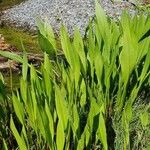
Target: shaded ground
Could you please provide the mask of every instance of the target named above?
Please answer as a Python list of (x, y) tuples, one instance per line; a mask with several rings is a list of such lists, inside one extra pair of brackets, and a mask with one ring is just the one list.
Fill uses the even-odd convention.
[[(10, 72), (10, 67), (12, 71), (13, 72), (17, 72), (19, 73), (21, 68), (21, 64), (17, 62), (13, 61), (15, 60), (10, 60), (7, 58), (0, 56), (0, 71), (4, 73), (6, 73)], [(21, 53), (15, 46), (13, 46), (7, 42), (2, 34), (0, 34), (0, 50), (5, 51), (9, 51), (19, 55), (22, 55), (22, 51)], [(29, 53), (28, 54), (28, 59), (29, 63), (33, 63), (35, 66), (39, 66), (43, 59), (43, 56), (40, 54), (36, 54), (31, 52)]]
[(11, 7), (24, 1), (26, 0), (0, 0), (0, 11), (7, 9)]

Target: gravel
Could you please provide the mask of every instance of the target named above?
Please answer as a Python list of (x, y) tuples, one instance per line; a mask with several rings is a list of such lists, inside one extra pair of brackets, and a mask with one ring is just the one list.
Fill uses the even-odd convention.
[[(28, 0), (24, 2), (9, 9), (4, 11), (2, 17), (1, 15), (1, 20), (2, 20), (16, 27), (20, 28), (26, 28), (30, 30), (36, 30), (36, 18), (39, 17), (43, 19), (43, 20), (48, 19), (48, 20), (56, 32), (58, 32), (60, 27), (62, 23), (66, 25), (70, 33), (74, 33), (73, 32), (74, 27), (78, 27), (83, 35), (85, 28), (88, 24), (89, 18), (94, 16), (94, 0)], [(119, 18), (123, 9), (127, 8), (130, 13), (133, 14), (135, 13), (133, 6), (130, 3), (126, 2), (117, 2), (114, 4), (109, 0), (99, 0), (99, 1), (101, 5), (109, 16), (113, 18)]]

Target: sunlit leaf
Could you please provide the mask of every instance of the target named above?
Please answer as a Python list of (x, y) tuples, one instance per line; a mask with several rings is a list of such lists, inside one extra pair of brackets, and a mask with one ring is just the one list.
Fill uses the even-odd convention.
[(24, 123), (24, 109), (23, 105), (17, 97), (13, 94), (12, 98), (13, 102), (14, 109), (17, 116), (19, 120), (23, 125)]
[(56, 136), (57, 140), (56, 138), (57, 145), (57, 149), (59, 150), (63, 150), (64, 149), (65, 139), (64, 130), (63, 125), (61, 121), (59, 121), (57, 127), (57, 138)]
[(99, 118), (99, 125), (97, 133), (98, 133), (98, 136), (101, 141), (103, 145), (104, 150), (108, 150), (107, 138), (106, 127), (104, 118), (102, 113), (100, 113)]
[(13, 135), (14, 135), (16, 140), (18, 144), (20, 149), (25, 150), (27, 150), (27, 148), (24, 140), (19, 134), (16, 128), (12, 117), (11, 116), (10, 123), (10, 127), (13, 133)]

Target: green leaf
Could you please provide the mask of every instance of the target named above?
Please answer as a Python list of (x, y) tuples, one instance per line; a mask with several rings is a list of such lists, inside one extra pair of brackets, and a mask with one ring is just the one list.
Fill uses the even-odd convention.
[(103, 145), (104, 150), (108, 150), (107, 138), (107, 134), (106, 130), (105, 121), (102, 113), (100, 113), (99, 118), (99, 125), (97, 133), (99, 138), (101, 141)]
[(150, 37), (150, 29), (141, 37), (140, 42), (145, 39), (149, 37)]
[(42, 20), (37, 19), (37, 25), (39, 30), (38, 33), (39, 37), (38, 35), (39, 43), (40, 45), (42, 50), (45, 52), (47, 52), (52, 58), (56, 53), (56, 45), (55, 36), (51, 26), (49, 25), (48, 20), (45, 20), (45, 22), (40, 21)]
[(69, 37), (68, 32), (67, 34), (67, 29), (63, 26), (62, 25), (60, 34), (61, 38), (61, 41), (62, 49), (64, 53), (65, 57), (66, 58), (68, 62), (72, 69), (75, 65), (74, 58), (73, 52), (74, 53), (72, 49), (71, 43)]
[(4, 85), (4, 78), (1, 72), (0, 73), (0, 79)]
[(57, 128), (56, 140), (57, 146), (57, 150), (63, 150), (64, 148), (65, 141), (65, 137), (63, 125), (61, 121), (59, 119), (58, 123)]
[[(37, 115), (39, 115), (39, 114), (37, 114), (38, 113), (38, 104), (37, 104), (36, 93), (35, 93), (35, 90), (33, 88), (31, 89), (31, 95), (30, 95), (30, 98), (31, 98), (32, 102), (31, 104), (32, 104), (32, 110), (31, 111), (34, 111), (28, 115), (33, 115), (33, 118), (34, 120), (33, 121), (35, 121), (34, 124), (36, 124), (37, 119), (38, 118)], [(31, 108), (31, 106), (30, 107)], [(34, 86), (33, 86), (34, 87)], [(36, 121), (35, 121), (36, 120)], [(37, 125), (36, 125), (37, 126)]]
[(95, 0), (95, 9), (96, 17), (99, 29), (102, 34), (102, 36), (105, 40), (105, 37), (109, 31), (109, 24), (108, 24), (106, 15), (104, 11), (100, 5), (99, 4), (97, 0)]
[(77, 147), (77, 150), (83, 150), (85, 147), (85, 132), (83, 132), (80, 139), (79, 139)]
[[(141, 41), (146, 39), (146, 38), (150, 37), (150, 28), (149, 30), (150, 24), (150, 20), (149, 15), (145, 16), (146, 15), (140, 15), (139, 19), (136, 23), (137, 28), (138, 32), (140, 28), (141, 30), (141, 32), (139, 42), (141, 42)], [(141, 25), (141, 20), (143, 20), (143, 28)], [(140, 26), (137, 26), (137, 22), (139, 25)]]
[(14, 60), (18, 62), (23, 63), (23, 61), (22, 57), (14, 53), (6, 51), (0, 51), (0, 55), (2, 55), (4, 57)]
[(42, 108), (37, 107), (37, 122), (40, 133), (43, 137), (45, 141), (47, 141), (51, 146), (52, 144), (52, 139), (49, 126), (49, 120), (47, 115), (46, 114), (45, 110)]
[(18, 144), (20, 149), (23, 150), (27, 150), (27, 148), (23, 138), (20, 136), (17, 130), (13, 121), (12, 115), (11, 117), (10, 122), (10, 127), (16, 140)]
[(52, 84), (51, 81), (50, 77), (51, 78), (49, 74), (46, 70), (47, 69), (43, 69), (43, 75), (44, 79), (43, 77), (44, 83), (44, 91), (46, 92), (46, 96), (47, 95), (49, 100), (51, 100)]
[[(144, 81), (145, 77), (146, 76), (149, 69), (150, 63), (150, 50), (148, 50), (148, 52), (146, 56), (146, 57), (143, 68), (141, 74), (139, 78), (141, 83)], [(150, 49), (150, 45), (149, 43), (149, 47)]]
[[(88, 44), (87, 42), (88, 46), (88, 51), (87, 58), (89, 61), (91, 66), (90, 66), (92, 70), (92, 75), (94, 71), (93, 62), (94, 64), (95, 50), (95, 38), (93, 32), (92, 23), (90, 20), (89, 27), (89, 28), (87, 40)], [(100, 35), (99, 35), (97, 31), (96, 34), (97, 40)], [(99, 45), (100, 48), (100, 43), (98, 39), (97, 41)]]
[(124, 33), (123, 34), (123, 48), (119, 57), (119, 59), (121, 66), (122, 76), (124, 83), (127, 83), (130, 75), (137, 63), (138, 53), (139, 55), (138, 48), (138, 42), (137, 38), (133, 32), (134, 31), (131, 31), (130, 27), (130, 23), (128, 15), (124, 14), (122, 18), (122, 24)]
[(22, 78), (20, 80), (20, 89), (22, 100), (23, 100), (26, 105), (27, 103), (27, 93), (28, 85), (27, 81)]
[[(100, 50), (103, 50), (102, 55), (105, 59), (104, 61), (106, 61), (109, 65), (110, 60), (110, 56), (111, 52), (110, 53), (111, 47), (110, 48), (111, 44), (111, 31), (109, 23), (108, 23), (106, 15), (104, 11), (100, 5), (98, 4), (97, 0), (96, 0), (95, 4), (96, 3), (95, 9), (96, 13), (95, 27), (96, 29), (97, 34), (96, 32), (97, 37), (96, 35), (98, 43), (98, 45)], [(100, 42), (104, 42), (104, 44), (102, 43)]]
[(52, 58), (54, 56), (54, 52), (53, 48), (51, 44), (47, 39), (48, 38), (46, 38), (41, 34), (39, 32), (38, 37), (39, 43), (42, 50), (42, 51), (48, 53)]
[(74, 38), (73, 43), (75, 51), (77, 52), (80, 58), (80, 60), (84, 69), (84, 72), (86, 72), (86, 58), (84, 48), (82, 37), (78, 29), (76, 29), (74, 33)]
[(150, 123), (149, 120), (149, 115), (147, 111), (145, 111), (145, 112), (140, 114), (140, 117), (141, 123), (144, 128)]
[(24, 51), (23, 57), (23, 61), (22, 74), (24, 80), (26, 81), (27, 80), (27, 76), (28, 66), (28, 61), (26, 52)]
[(138, 49), (139, 53), (137, 62), (141, 62), (139, 61), (146, 55), (147, 55), (149, 48), (150, 38), (149, 38), (145, 39), (145, 40), (140, 42), (139, 45), (139, 51)]
[(3, 141), (3, 146), (2, 150), (8, 150), (7, 144), (6, 143), (4, 138)]
[(53, 144), (54, 132), (54, 123), (51, 112), (50, 113), (50, 108), (46, 102), (45, 109), (49, 122), (49, 128), (51, 136), (51, 144), (50, 142), (51, 146)]
[(24, 124), (22, 128), (22, 133), (21, 134), (22, 136), (25, 140), (27, 144), (26, 144), (28, 147), (29, 149), (29, 139), (28, 141), (29, 135), (27, 135), (27, 134)]
[(52, 65), (48, 56), (45, 52), (44, 54), (44, 67), (48, 74), (51, 75), (52, 75)]
[(80, 91), (81, 95), (80, 102), (81, 107), (85, 107), (84, 106), (86, 103), (86, 85), (84, 79), (82, 79), (81, 86), (80, 87)]
[[(88, 114), (87, 122), (85, 126), (84, 130), (78, 143), (78, 147), (76, 148), (81, 149), (85, 148), (84, 147), (84, 146), (88, 146), (91, 141), (90, 139), (92, 138), (92, 135), (95, 130), (95, 129), (94, 125), (98, 124), (96, 123), (98, 122), (95, 122), (96, 124), (94, 124), (94, 118), (95, 116), (99, 114), (100, 110), (100, 108), (98, 104), (97, 105), (96, 100), (95, 98), (91, 98), (90, 102), (91, 100), (90, 110)], [(82, 144), (84, 145), (81, 145)]]
[(19, 120), (22, 124), (23, 126), (24, 122), (24, 109), (23, 105), (20, 101), (19, 96), (18, 98), (13, 94), (12, 96), (14, 109), (17, 116)]
[(103, 59), (101, 54), (98, 48), (96, 48), (95, 51), (95, 55), (94, 64), (97, 78), (100, 85), (101, 85), (103, 70)]
[(79, 123), (80, 119), (79, 121), (79, 116), (77, 108), (77, 105), (75, 103), (73, 106), (73, 131), (75, 135), (79, 127)]
[(65, 131), (67, 129), (68, 119), (68, 113), (67, 106), (65, 100), (64, 93), (61, 93), (64, 91), (60, 91), (62, 90), (56, 85), (55, 86), (55, 95), (56, 109), (58, 116), (59, 120), (62, 122), (63, 128)]
[(0, 72), (0, 101), (2, 101), (6, 98), (5, 89), (5, 85), (3, 76)]

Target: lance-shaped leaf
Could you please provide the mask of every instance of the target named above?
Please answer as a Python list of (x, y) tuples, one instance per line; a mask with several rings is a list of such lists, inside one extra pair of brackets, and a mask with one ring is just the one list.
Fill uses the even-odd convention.
[(99, 125), (97, 133), (99, 138), (103, 145), (104, 150), (108, 150), (107, 137), (106, 127), (104, 118), (102, 112), (101, 112), (99, 116)]
[(6, 51), (0, 51), (0, 55), (1, 55), (7, 58), (14, 60), (18, 62), (23, 63), (23, 61), (22, 57), (14, 53)]
[(5, 139), (3, 139), (3, 148), (1, 149), (5, 150), (9, 150), (8, 149)]
[(48, 20), (45, 20), (45, 22), (40, 21), (42, 20), (37, 19), (37, 25), (39, 30), (38, 33), (39, 43), (41, 47), (41, 49), (45, 52), (47, 52), (50, 56), (54, 56), (56, 53), (56, 42), (54, 33), (52, 28), (48, 22)]
[(54, 123), (51, 112), (50, 113), (50, 108), (46, 102), (45, 109), (49, 122), (49, 126), (50, 134), (49, 136), (51, 136), (51, 141), (49, 141), (51, 146), (53, 144), (54, 132)]
[(103, 72), (103, 59), (101, 53), (97, 47), (95, 49), (95, 55), (94, 64), (97, 78), (100, 85), (101, 85), (102, 76)]
[(64, 131), (65, 129), (66, 131), (68, 120), (68, 113), (67, 106), (65, 100), (65, 98), (62, 92), (61, 93), (61, 89), (56, 85), (55, 88), (55, 95), (56, 109), (58, 116), (59, 119), (62, 123)]
[(83, 78), (81, 83), (80, 90), (80, 95), (81, 93), (80, 104), (82, 108), (86, 103), (86, 85), (84, 80)]
[(26, 80), (27, 79), (28, 65), (28, 61), (26, 52), (24, 50), (23, 57), (23, 63), (22, 72), (23, 80)]
[(61, 120), (58, 121), (57, 130), (56, 138), (57, 148), (59, 150), (63, 150), (64, 148), (65, 141), (65, 137), (63, 125)]
[(64, 53), (66, 59), (71, 67), (72, 69), (75, 65), (74, 58), (74, 54), (71, 43), (69, 37), (68, 32), (67, 34), (67, 29), (63, 26), (62, 25), (60, 34), (61, 36), (61, 41), (62, 49)]
[(74, 34), (74, 38), (73, 42), (74, 48), (78, 55), (79, 55), (81, 63), (82, 63), (82, 67), (84, 68), (84, 72), (86, 72), (86, 58), (84, 48), (83, 41), (80, 33), (78, 29), (76, 29)]
[(121, 66), (122, 76), (124, 83), (127, 83), (130, 75), (134, 68), (137, 62), (138, 54), (138, 42), (137, 38), (133, 32), (133, 31), (130, 30), (130, 24), (129, 17), (124, 13), (123, 17), (122, 18), (122, 24), (124, 33), (123, 34), (123, 48), (119, 57), (119, 59)]
[(23, 150), (27, 150), (27, 148), (24, 140), (19, 134), (16, 128), (12, 117), (11, 116), (10, 123), (10, 127), (16, 140), (18, 144), (20, 149)]
[(24, 122), (24, 110), (23, 103), (21, 103), (19, 97), (18, 98), (13, 94), (12, 96), (14, 109), (17, 116), (19, 120), (22, 124), (23, 126)]

